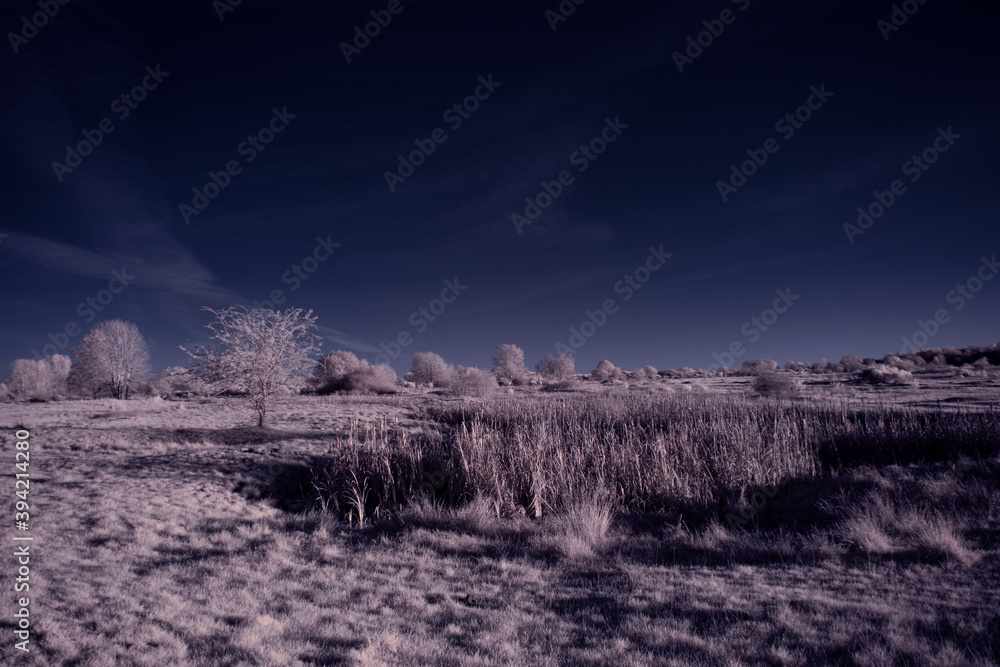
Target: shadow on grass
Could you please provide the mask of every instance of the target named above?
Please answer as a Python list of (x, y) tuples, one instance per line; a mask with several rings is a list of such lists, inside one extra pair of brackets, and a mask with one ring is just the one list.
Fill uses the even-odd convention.
[(226, 429), (202, 428), (175, 429), (161, 428), (147, 428), (140, 430), (151, 439), (170, 441), (181, 443), (199, 443), (206, 442), (214, 444), (235, 447), (254, 445), (262, 445), (297, 439), (329, 441), (337, 433), (309, 431), (289, 431), (265, 427), (235, 427)]

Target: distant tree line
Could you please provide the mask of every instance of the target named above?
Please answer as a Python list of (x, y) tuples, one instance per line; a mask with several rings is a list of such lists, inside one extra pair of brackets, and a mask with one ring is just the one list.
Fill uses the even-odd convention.
[[(319, 355), (321, 341), (312, 311), (290, 308), (284, 311), (236, 306), (220, 310), (204, 308), (215, 317), (209, 325), (212, 344), (181, 347), (193, 359), (189, 367), (170, 367), (152, 378), (147, 344), (135, 324), (116, 319), (98, 323), (70, 353), (73, 358), (59, 354), (38, 360), (18, 359), (11, 364), (6, 383), (0, 383), (0, 400), (42, 401), (63, 398), (117, 398), (156, 395), (172, 397), (212, 394), (246, 397), (256, 413), (259, 426), (265, 426), (270, 405), (277, 394), (300, 392), (319, 394), (389, 394), (418, 387), (456, 396), (485, 397), (503, 388), (534, 386), (551, 391), (573, 390), (581, 382), (619, 384), (702, 377), (753, 376), (752, 388), (760, 394), (792, 394), (795, 386), (772, 359), (747, 360), (739, 369), (704, 370), (688, 368), (659, 370), (650, 366), (626, 372), (605, 358), (588, 374), (578, 375), (572, 355), (546, 356), (529, 371), (522, 348), (507, 342), (496, 347), (491, 370), (453, 365), (434, 352), (416, 352), (410, 370), (401, 379), (388, 364), (372, 364), (343, 349)], [(889, 355), (876, 359), (848, 355), (833, 363), (823, 360), (810, 364), (790, 360), (784, 366), (785, 373), (850, 374), (856, 381), (870, 383), (909, 383), (913, 373), (960, 367), (962, 372), (981, 373), (1000, 365), (1000, 343), (984, 347), (942, 347)]]

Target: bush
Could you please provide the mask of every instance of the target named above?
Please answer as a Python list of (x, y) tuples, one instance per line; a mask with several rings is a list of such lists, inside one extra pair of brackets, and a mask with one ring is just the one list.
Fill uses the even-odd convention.
[(494, 357), (492, 373), (500, 385), (514, 385), (519, 386), (527, 384), (528, 373), (525, 365), (523, 350), (512, 344), (502, 344), (497, 347)]
[(536, 364), (536, 370), (541, 374), (546, 381), (560, 381), (570, 379), (575, 373), (575, 363), (573, 357), (565, 354), (558, 357), (554, 357), (550, 354)]
[(659, 374), (656, 368), (648, 364), (643, 370), (648, 380), (658, 380)]
[(622, 371), (608, 360), (601, 360), (590, 374), (590, 379), (601, 382), (610, 381), (621, 380), (623, 376)]
[(863, 361), (855, 355), (845, 355), (838, 364), (843, 367), (843, 372), (854, 373), (860, 372), (865, 367)]
[(9, 402), (13, 399), (5, 383), (0, 383), (0, 403), (4, 403)]
[(777, 397), (783, 397), (790, 398), (798, 395), (798, 385), (791, 377), (775, 370), (763, 370), (753, 377), (751, 384), (752, 391), (760, 396)]
[(337, 350), (320, 357), (307, 382), (308, 387), (320, 394), (328, 394), (338, 391), (348, 390), (347, 384), (349, 375), (366, 366), (367, 362), (360, 360), (353, 353), (342, 350)]
[(445, 386), (454, 371), (453, 367), (440, 356), (432, 352), (419, 352), (414, 354), (411, 369), (406, 378), (418, 385), (439, 386)]
[(913, 371), (917, 370), (918, 366), (912, 359), (906, 359), (893, 355), (888, 355), (883, 360), (883, 365), (912, 373)]
[(347, 374), (343, 383), (344, 389), (350, 393), (375, 394), (385, 394), (396, 393), (396, 386), (397, 376), (394, 370), (387, 364), (382, 364), (370, 367), (366, 361), (362, 360), (360, 366)]
[(450, 377), (447, 384), (449, 393), (459, 396), (481, 397), (490, 395), (497, 389), (498, 385), (494, 376), (479, 368), (468, 368), (459, 366)]
[(778, 363), (769, 359), (762, 359), (760, 360), (749, 360), (744, 362), (738, 374), (745, 376), (756, 376), (766, 372), (772, 372), (778, 370)]
[(861, 382), (874, 385), (887, 384), (891, 384), (904, 385), (913, 383), (913, 375), (908, 371), (895, 368), (881, 364), (877, 364), (873, 366), (865, 368), (856, 374), (856, 378)]

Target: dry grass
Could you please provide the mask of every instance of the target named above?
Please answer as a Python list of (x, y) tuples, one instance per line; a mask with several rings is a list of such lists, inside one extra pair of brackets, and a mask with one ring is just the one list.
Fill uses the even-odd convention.
[(447, 436), (429, 440), (383, 419), (362, 429), (355, 424), (316, 466), (317, 488), (327, 505), (344, 515), (348, 504), (356, 507), (359, 483), (368, 485), (366, 514), (397, 509), (420, 489), (455, 506), (479, 495), (498, 506), (502, 515), (527, 514), (535, 518), (563, 509), (587, 489), (606, 493), (617, 508), (650, 511), (672, 508), (718, 506), (742, 502), (760, 488), (794, 478), (813, 478), (847, 466), (943, 461), (962, 456), (994, 456), (1000, 449), (1000, 411), (965, 412), (927, 411), (883, 406), (865, 409), (797, 402), (754, 400), (736, 396), (635, 393), (603, 396), (512, 396), (488, 402), (464, 402), (426, 408), (427, 417), (452, 430)]
[[(524, 405), (463, 403), (425, 393), (382, 398), (298, 397), (277, 407), (273, 431), (246, 429), (247, 411), (237, 399), (154, 406), (130, 401), (120, 414), (97, 401), (0, 406), (0, 427), (28, 426), (32, 433), (32, 654), (15, 653), (10, 641), (0, 646), (0, 664), (89, 665), (517, 665), (998, 664), (1000, 630), (1000, 464), (994, 455), (886, 466), (910, 441), (927, 453), (956, 431), (955, 449), (975, 450), (989, 439), (989, 418), (938, 413), (923, 422), (905, 411), (859, 416), (858, 411), (744, 401), (701, 401), (678, 393), (620, 408), (617, 397), (550, 395), (544, 412), (531, 393)], [(703, 486), (701, 502), (647, 508), (612, 491), (616, 478), (632, 489), (656, 489), (651, 461), (684, 454), (667, 437), (702, 446), (697, 455), (736, 482), (722, 510)], [(306, 463), (316, 457), (343, 462), (330, 483), (365, 487), (384, 498), (365, 505), (366, 527), (350, 524), (335, 512), (290, 512), (278, 507), (315, 495)], [(795, 442), (833, 434), (843, 461), (832, 475), (822, 447), (810, 471), (775, 489), (742, 529), (725, 525), (725, 511), (746, 511), (757, 489), (798, 461)], [(509, 479), (473, 487), (455, 448), (460, 443), (470, 470), (512, 471)], [(524, 451), (494, 452), (485, 445), (508, 443), (496, 434), (522, 434)], [(603, 414), (580, 418), (574, 400), (612, 402)], [(732, 461), (707, 446), (707, 435), (726, 435)], [(605, 464), (584, 455), (580, 441), (605, 453)], [(534, 477), (520, 458), (550, 466)], [(570, 489), (566, 483), (585, 466), (596, 466)], [(518, 483), (536, 496), (512, 502)], [(779, 456), (761, 448), (777, 434)], [(543, 447), (527, 438), (550, 428)], [(470, 439), (477, 422), (482, 429), (479, 446)], [(877, 435), (875, 452), (860, 449)]]

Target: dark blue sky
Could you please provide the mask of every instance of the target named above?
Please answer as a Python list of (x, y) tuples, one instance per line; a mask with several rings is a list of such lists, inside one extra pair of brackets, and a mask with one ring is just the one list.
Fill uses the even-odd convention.
[[(624, 367), (708, 367), (735, 342), (743, 346), (731, 365), (755, 358), (810, 361), (892, 353), (939, 309), (948, 316), (925, 346), (984, 345), (999, 341), (1000, 280), (985, 282), (970, 300), (950, 290), (996, 271), (982, 263), (999, 252), (997, 38), (980, 5), (929, 0), (885, 40), (877, 22), (893, 13), (891, 2), (762, 2), (616, 3), (588, 0), (553, 30), (545, 13), (560, 2), (455, 3), (409, 2), (347, 62), (341, 45), (389, 2), (285, 3), (245, 0), (220, 20), (211, 0), (181, 3), (69, 1), (35, 33), (22, 22), (41, 10), (36, 2), (5, 2), (0, 25), (7, 35), (0, 60), (0, 176), (1, 364), (32, 355), (64, 330), (114, 316), (135, 322), (150, 342), (155, 369), (186, 362), (177, 344), (206, 338), (207, 306), (249, 304), (280, 288), (288, 304), (316, 311), (328, 351), (343, 347), (371, 360), (404, 331), (411, 341), (392, 364), (403, 373), (413, 352), (431, 349), (454, 363), (487, 367), (498, 342), (523, 346), (529, 364), (565, 344), (585, 372), (605, 357)], [(898, 178), (896, 201), (860, 235), (844, 229)], [(234, 175), (196, 216), (181, 210), (229, 163)], [(385, 177), (418, 142), (435, 149), (403, 182)], [(749, 158), (767, 160), (723, 199), (718, 184)], [(560, 194), (529, 225), (512, 222), (544, 188)], [(71, 172), (52, 165), (87, 137), (102, 139)], [(679, 71), (676, 56), (703, 30), (722, 31)], [(796, 296), (773, 314), (777, 290)], [(905, 164), (929, 148), (934, 164)], [(110, 301), (91, 315), (87, 298)], [(609, 312), (580, 327), (610, 299)], [(572, 341), (570, 327), (593, 335)]]

